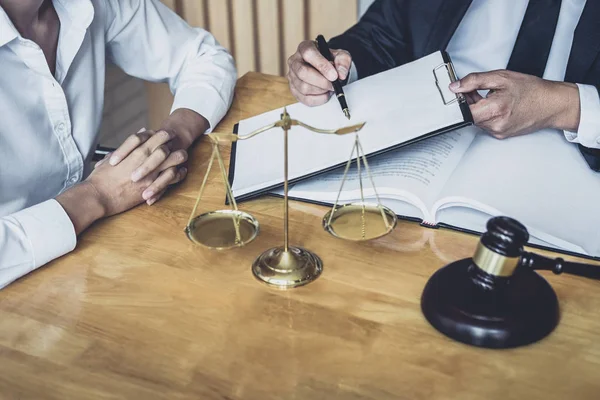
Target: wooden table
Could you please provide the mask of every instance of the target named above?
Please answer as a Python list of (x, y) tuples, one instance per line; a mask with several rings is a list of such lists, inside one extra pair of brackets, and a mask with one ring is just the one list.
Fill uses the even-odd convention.
[[(282, 199), (267, 198), (240, 205), (259, 219), (262, 233), (246, 248), (225, 252), (208, 251), (189, 242), (183, 231), (203, 175), (210, 148), (205, 141), (193, 149), (188, 180), (153, 207), (141, 206), (123, 215), (100, 222), (81, 236), (77, 250), (0, 291), (0, 399), (295, 399), (600, 399), (600, 283), (580, 278), (543, 273), (558, 293), (562, 312), (561, 324), (546, 340), (524, 348), (501, 351), (484, 350), (456, 343), (435, 331), (422, 316), (419, 303), (421, 292), (430, 274), (450, 261), (471, 256), (478, 238), (449, 231), (425, 229), (414, 223), (401, 222), (393, 233), (377, 241), (357, 244), (334, 239), (322, 230), (320, 222), (326, 208), (291, 201), (291, 242), (315, 251), (324, 261), (324, 273), (314, 284), (288, 291), (276, 291), (256, 281), (249, 270), (254, 258), (264, 250), (282, 243)], [(218, 129), (229, 132), (237, 120), (293, 102), (284, 79), (249, 73), (240, 79), (233, 108)], [(223, 207), (224, 190), (215, 168), (201, 211)]]

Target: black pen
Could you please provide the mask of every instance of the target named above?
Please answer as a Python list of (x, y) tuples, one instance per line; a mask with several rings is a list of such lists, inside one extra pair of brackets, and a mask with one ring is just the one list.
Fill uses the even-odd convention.
[[(350, 114), (342, 87), (341, 81), (338, 79), (332, 83), (335, 94), (346, 117), (349, 119), (351, 118)], [(316, 39), (317, 48), (318, 48), (320, 52), (326, 59), (332, 63), (334, 63), (334, 58), (331, 52), (325, 39), (322, 35), (318, 35)]]

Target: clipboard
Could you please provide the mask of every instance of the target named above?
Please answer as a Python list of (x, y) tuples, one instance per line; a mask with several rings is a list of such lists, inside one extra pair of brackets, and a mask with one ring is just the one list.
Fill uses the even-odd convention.
[[(445, 124), (434, 129), (423, 132), (414, 137), (374, 149), (366, 150), (366, 157), (370, 158), (451, 131), (465, 127), (473, 124), (473, 118), (465, 98), (462, 94), (455, 94), (445, 89), (449, 83), (457, 80), (457, 76), (450, 57), (446, 52), (439, 51), (414, 62), (415, 63), (426, 59), (430, 66), (426, 72), (421, 71), (422, 78), (427, 80), (427, 92), (437, 106), (451, 107), (455, 110), (458, 117), (453, 123)], [(265, 183), (255, 190), (250, 190), (244, 193), (236, 193), (236, 186), (239, 182), (240, 171), (247, 174), (252, 165), (247, 156), (243, 161), (245, 165), (240, 165), (239, 159), (241, 142), (237, 141), (232, 144), (230, 160), (229, 179), (236, 201), (241, 202), (256, 198), (282, 187), (283, 183), (283, 178), (278, 182), (269, 182)], [(309, 170), (296, 176), (290, 175), (290, 185), (333, 170), (345, 164), (348, 158), (347, 153), (343, 160), (339, 159), (315, 170)], [(346, 96), (349, 100), (353, 116), (358, 115), (352, 107), (353, 84), (345, 86)], [(380, 76), (388, 71), (361, 80), (368, 89), (368, 80), (385, 79)], [(308, 107), (301, 105), (291, 105), (288, 109), (293, 118), (295, 112), (294, 107), (301, 111)], [(241, 121), (234, 126), (234, 134), (244, 134), (240, 130)], [(332, 115), (340, 115), (339, 104), (331, 104), (337, 107)], [(295, 157), (293, 145), (290, 149), (291, 158)], [(257, 155), (258, 160), (264, 161), (265, 157)], [(279, 110), (272, 110), (272, 116), (276, 115)], [(381, 87), (381, 82), (373, 86)], [(370, 91), (362, 89), (362, 94)], [(361, 141), (367, 136), (361, 135)], [(310, 124), (310, 119), (303, 118)], [(367, 119), (367, 127), (370, 121)], [(410, 68), (406, 68), (409, 73)]]

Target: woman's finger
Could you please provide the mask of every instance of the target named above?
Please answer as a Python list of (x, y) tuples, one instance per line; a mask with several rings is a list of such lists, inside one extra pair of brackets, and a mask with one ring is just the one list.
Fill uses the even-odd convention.
[(167, 160), (170, 154), (170, 147), (165, 143), (154, 149), (149, 155), (142, 163), (139, 167), (135, 169), (131, 176), (131, 180), (134, 182), (137, 182), (144, 178), (152, 172), (154, 171)]
[(106, 162), (111, 156), (112, 154), (112, 152), (110, 152), (107, 154), (99, 161), (94, 165), (94, 169), (95, 169)]
[(151, 206), (152, 205), (158, 201), (164, 194), (166, 191), (166, 189), (165, 189), (146, 201), (147, 205)]
[(180, 149), (169, 154), (169, 155), (162, 164), (158, 167), (158, 171), (161, 172), (168, 169), (172, 167), (178, 167), (185, 163), (188, 159), (188, 154), (186, 150)]
[(187, 173), (187, 168), (184, 167), (180, 168), (172, 167), (160, 173), (153, 183), (142, 193), (142, 198), (148, 202), (157, 196), (162, 192), (168, 188), (168, 186), (177, 183), (181, 181), (186, 177)]

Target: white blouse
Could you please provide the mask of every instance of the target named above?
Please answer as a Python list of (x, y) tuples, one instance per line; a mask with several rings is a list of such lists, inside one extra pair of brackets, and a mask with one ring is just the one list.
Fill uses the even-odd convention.
[(86, 168), (97, 144), (103, 108), (105, 65), (109, 59), (130, 75), (153, 82), (168, 82), (176, 97), (172, 109), (185, 108), (194, 110), (206, 118), (212, 128), (223, 118), (231, 103), (236, 80), (236, 70), (232, 58), (206, 30), (192, 28), (158, 0), (52, 0), (61, 23), (57, 53), (56, 73), (52, 75), (42, 51), (36, 43), (21, 37), (4, 11), (0, 6), (0, 288), (31, 271), (75, 248), (76, 237), (72, 223), (60, 204), (52, 199), (87, 176)]

